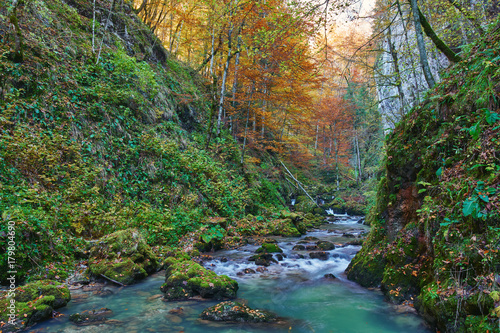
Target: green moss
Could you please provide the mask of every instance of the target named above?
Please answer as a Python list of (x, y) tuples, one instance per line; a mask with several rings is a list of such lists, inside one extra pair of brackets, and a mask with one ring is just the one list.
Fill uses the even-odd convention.
[(97, 245), (93, 246), (90, 251), (91, 259), (89, 259), (89, 271), (91, 275), (99, 277), (102, 275), (126, 285), (132, 284), (146, 277), (157, 269), (158, 262), (151, 249), (139, 232), (133, 228), (116, 232), (102, 238)]
[(125, 259), (120, 259), (111, 261), (109, 260), (93, 261), (89, 267), (89, 272), (93, 275), (98, 277), (102, 275), (106, 277), (117, 281), (125, 285), (129, 285), (137, 282), (143, 279), (148, 276), (148, 273), (139, 265), (133, 262), (129, 257)]
[(256, 253), (281, 253), (284, 251), (276, 244), (263, 243), (261, 247), (256, 250)]
[(316, 244), (318, 248), (319, 249), (323, 251), (329, 251), (335, 249), (335, 245), (333, 243), (326, 241), (318, 241)]
[[(66, 286), (58, 282), (50, 280), (38, 280), (16, 288), (15, 293), (15, 301), (16, 319), (14, 325), (7, 324), (1, 330), (10, 331), (20, 330), (39, 322), (51, 318), (53, 310), (64, 306), (70, 301), (71, 297), (69, 290)], [(0, 299), (0, 321), (7, 323), (9, 320), (9, 315), (10, 298), (8, 293), (3, 293)]]
[(478, 316), (471, 315), (467, 316), (464, 324), (464, 328), (466, 332), (471, 333), (481, 333), (488, 332), (492, 333), (496, 332), (500, 332), (500, 329), (498, 325), (498, 318), (490, 318), (486, 316)]
[(176, 259), (170, 259), (168, 262), (168, 267), (166, 271), (166, 281), (160, 288), (165, 294), (165, 298), (169, 300), (186, 299), (198, 295), (204, 298), (212, 298), (216, 299), (231, 298), (235, 298), (238, 287), (237, 282), (224, 275), (219, 276), (214, 272), (206, 269), (197, 263), (190, 260)]
[(348, 279), (355, 281), (364, 287), (376, 287), (380, 286), (383, 279), (385, 267), (387, 261), (385, 257), (385, 229), (379, 224), (374, 224), (367, 238), (363, 244), (362, 248), (351, 261), (347, 267), (346, 272)]

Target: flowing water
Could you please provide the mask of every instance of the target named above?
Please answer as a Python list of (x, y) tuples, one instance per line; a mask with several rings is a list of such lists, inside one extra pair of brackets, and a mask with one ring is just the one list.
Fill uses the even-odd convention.
[[(367, 290), (347, 280), (343, 272), (354, 255), (359, 250), (359, 246), (339, 246), (328, 253), (328, 260), (309, 259), (309, 251), (295, 251), (291, 249), (303, 238), (288, 238), (276, 237), (286, 257), (281, 261), (268, 267), (266, 271), (247, 274), (241, 272), (247, 268), (257, 270), (257, 265), (246, 260), (257, 250), (258, 245), (247, 245), (237, 250), (220, 251), (213, 255), (213, 259), (204, 265), (219, 274), (225, 274), (239, 281), (238, 297), (253, 308), (269, 310), (287, 319), (286, 325), (254, 324), (229, 324), (209, 323), (198, 320), (203, 309), (218, 303), (214, 301), (163, 302), (159, 288), (164, 281), (164, 272), (159, 273), (136, 285), (122, 288), (110, 285), (91, 287), (72, 291), (73, 299), (66, 307), (61, 309), (62, 316), (36, 326), (30, 331), (39, 332), (104, 332), (108, 333), (165, 332), (209, 333), (214, 332), (317, 332), (361, 333), (396, 332), (430, 332), (419, 317), (411, 313), (403, 312), (387, 303), (379, 291)], [(354, 239), (359, 233), (366, 232), (369, 228), (356, 223), (359, 219), (343, 215), (320, 230), (309, 232), (307, 236), (342, 244)], [(68, 316), (73, 313), (104, 307), (113, 310), (113, 314), (107, 322), (88, 326), (75, 326), (68, 321)], [(182, 306), (183, 314), (173, 314), (168, 311)], [(336, 278), (324, 278), (325, 274), (333, 274)]]

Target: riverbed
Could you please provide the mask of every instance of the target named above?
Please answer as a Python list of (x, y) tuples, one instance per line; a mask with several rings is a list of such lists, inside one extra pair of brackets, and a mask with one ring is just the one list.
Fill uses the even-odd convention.
[[(226, 274), (239, 282), (238, 299), (252, 308), (269, 310), (282, 317), (286, 325), (254, 324), (225, 324), (204, 322), (198, 318), (202, 310), (219, 302), (194, 300), (175, 302), (164, 302), (159, 288), (164, 281), (164, 272), (160, 272), (133, 286), (120, 287), (109, 284), (97, 284), (71, 291), (73, 300), (63, 309), (58, 317), (42, 323), (32, 328), (30, 332), (102, 332), (110, 333), (159, 332), (228, 333), (245, 332), (304, 332), (326, 333), (330, 332), (351, 333), (431, 332), (425, 325), (423, 320), (407, 308), (395, 307), (385, 301), (380, 291), (365, 289), (346, 279), (344, 271), (355, 254), (360, 249), (360, 245), (344, 245), (348, 243), (356, 244), (356, 240), (369, 228), (359, 223), (360, 217), (338, 216), (330, 218), (328, 224), (299, 238), (273, 237), (283, 250), (283, 258), (275, 255), (279, 261), (267, 267), (257, 266), (248, 260), (259, 246), (258, 239), (236, 250), (217, 251), (204, 265), (219, 274)], [(69, 314), (102, 307), (111, 309), (113, 313), (106, 322), (85, 326), (76, 326), (68, 321)], [(327, 252), (326, 258), (312, 260), (309, 254), (317, 241), (328, 241), (336, 244), (336, 248)], [(293, 249), (298, 243), (310, 248), (302, 250)]]

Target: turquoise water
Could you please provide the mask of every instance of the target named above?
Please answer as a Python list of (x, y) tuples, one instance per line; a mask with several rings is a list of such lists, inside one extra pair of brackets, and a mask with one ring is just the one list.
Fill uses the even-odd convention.
[[(354, 246), (340, 247), (329, 252), (329, 260), (309, 259), (307, 251), (293, 251), (292, 247), (301, 239), (288, 239), (278, 238), (279, 243), (287, 257), (278, 264), (272, 265), (264, 272), (240, 276), (235, 273), (246, 268), (256, 269), (255, 265), (246, 260), (256, 249), (258, 245), (249, 245), (237, 250), (216, 253), (212, 261), (206, 263), (206, 267), (210, 268), (220, 274), (224, 273), (238, 280), (240, 286), (238, 297), (250, 307), (269, 310), (286, 319), (279, 325), (261, 324), (257, 325), (208, 323), (199, 320), (199, 315), (204, 309), (217, 303), (212, 301), (206, 302), (201, 301), (163, 302), (159, 288), (165, 278), (161, 272), (136, 285), (122, 288), (110, 285), (100, 285), (72, 291), (73, 299), (66, 308), (61, 309), (62, 316), (35, 326), (29, 331), (40, 332), (104, 332), (108, 333), (161, 332), (201, 332), (205, 333), (218, 332), (309, 332), (326, 333), (330, 332), (349, 333), (432, 332), (425, 327), (421, 318), (411, 313), (398, 313), (397, 309), (385, 302), (380, 292), (364, 289), (346, 279), (343, 273), (349, 261), (359, 248)], [(78, 327), (68, 322), (68, 316), (73, 313), (104, 307), (113, 310), (113, 314), (106, 323)], [(323, 230), (308, 234), (323, 240), (330, 240), (337, 242), (342, 239), (342, 232), (357, 232), (367, 229), (348, 220), (343, 223), (326, 226), (333, 231)], [(172, 314), (168, 312), (177, 307), (183, 307), (182, 314)], [(324, 278), (327, 273), (333, 273), (337, 278), (333, 280)], [(220, 260), (223, 256), (229, 260)], [(306, 258), (300, 258), (301, 253)]]

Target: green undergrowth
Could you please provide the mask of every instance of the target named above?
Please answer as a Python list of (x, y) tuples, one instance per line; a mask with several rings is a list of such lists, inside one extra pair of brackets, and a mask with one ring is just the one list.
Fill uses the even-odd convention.
[[(38, 0), (20, 3), (16, 11), (23, 39), (24, 61), (18, 63), (14, 56), (15, 37), (6, 18), (11, 7), (0, 5), (0, 208), (1, 216), (0, 237), (7, 235), (7, 221), (15, 222), (16, 262), (18, 282), (43, 277), (49, 264), (64, 270), (85, 246), (88, 240), (99, 238), (119, 230), (135, 228), (141, 232), (149, 245), (176, 246), (180, 238), (189, 232), (208, 225), (207, 220), (212, 217), (227, 218), (228, 226), (250, 213), (270, 219), (273, 211), (283, 209), (282, 190), (276, 182), (277, 176), (271, 167), (253, 165), (244, 170), (240, 164), (240, 150), (232, 138), (225, 133), (213, 139), (206, 150), (206, 127), (210, 106), (208, 86), (191, 68), (171, 58), (131, 9), (129, 1), (117, 6), (112, 15), (107, 15), (111, 1), (98, 0), (94, 36), (92, 32), (92, 3), (87, 1)], [(5, 283), (7, 258), (6, 243), (0, 245), (1, 283)]]
[[(414, 304), (423, 316), (442, 331), (453, 332), (498, 332), (499, 305), (497, 276), (500, 272), (500, 138), (500, 32), (497, 21), (483, 38), (467, 46), (462, 61), (449, 69), (424, 102), (413, 109), (387, 137), (387, 156), (385, 162), (385, 174), (380, 181), (376, 200), (368, 218), (372, 224), (372, 230), (363, 250), (355, 257), (348, 269), (348, 277), (361, 281), (372, 268), (376, 270), (369, 276), (373, 285), (380, 285), (390, 299), (398, 303), (407, 302)], [(369, 256), (377, 253), (374, 260)]]

